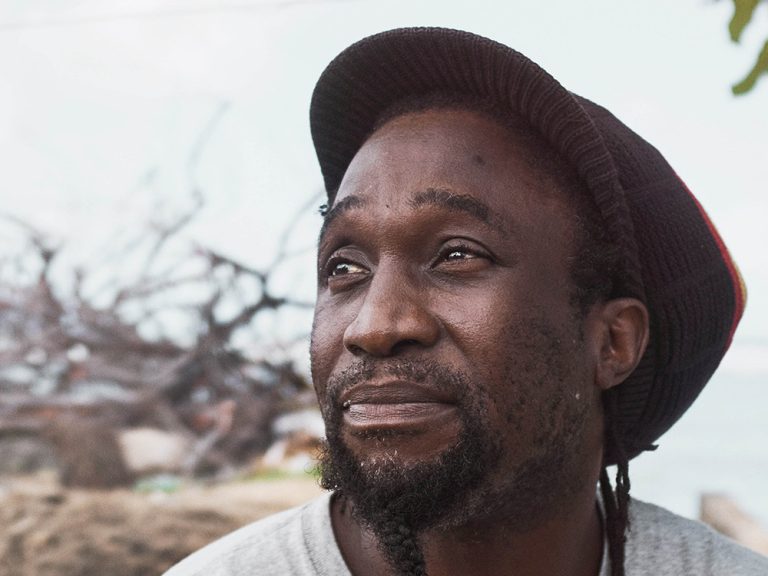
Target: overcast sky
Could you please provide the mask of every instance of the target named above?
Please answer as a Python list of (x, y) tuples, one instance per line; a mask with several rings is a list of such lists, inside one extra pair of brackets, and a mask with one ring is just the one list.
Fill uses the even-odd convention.
[[(193, 177), (204, 191), (207, 206), (189, 234), (255, 265), (269, 259), (277, 233), (321, 183), (308, 132), (307, 109), (314, 81), (330, 59), (345, 46), (367, 34), (402, 25), (441, 25), (465, 28), (509, 44), (540, 63), (570, 89), (605, 105), (662, 150), (711, 214), (742, 269), (750, 290), (749, 307), (736, 344), (768, 343), (768, 227), (768, 196), (764, 193), (768, 160), (767, 82), (746, 98), (731, 97), (728, 86), (748, 69), (768, 26), (749, 28), (743, 47), (728, 43), (726, 29), (731, 3), (694, 0), (597, 0), (534, 2), (299, 1), (121, 0), (1, 0), (0, 5), (0, 152), (2, 209), (69, 240), (70, 251), (92, 259), (118, 231), (186, 205)], [(217, 113), (219, 119), (190, 176), (187, 164), (198, 136)], [(295, 244), (311, 244), (319, 219), (308, 218)], [(311, 297), (312, 273), (297, 281)]]
[[(104, 259), (117, 242), (145, 223), (185, 208), (192, 185), (201, 187), (206, 206), (186, 235), (256, 266), (268, 262), (288, 221), (321, 186), (308, 129), (308, 105), (315, 79), (338, 51), (367, 34), (405, 25), (437, 25), (468, 29), (510, 45), (534, 59), (571, 90), (603, 104), (661, 150), (709, 212), (744, 273), (749, 290), (748, 308), (730, 359), (723, 365), (727, 373), (768, 374), (768, 195), (766, 189), (768, 158), (768, 79), (743, 99), (732, 97), (729, 87), (749, 69), (768, 30), (768, 12), (763, 5), (740, 47), (726, 38), (731, 0), (651, 0), (449, 1), (175, 0), (0, 0), (0, 212), (17, 216), (67, 242), (68, 258), (110, 266)], [(278, 281), (311, 300), (313, 292), (312, 255), (305, 256)], [(319, 226), (319, 216), (307, 215), (292, 240), (294, 247), (311, 246)], [(195, 147), (204, 132), (205, 147)]]

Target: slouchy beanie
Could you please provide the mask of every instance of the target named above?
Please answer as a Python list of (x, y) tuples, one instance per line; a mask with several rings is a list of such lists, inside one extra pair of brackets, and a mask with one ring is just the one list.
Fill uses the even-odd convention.
[[(631, 458), (648, 448), (689, 408), (713, 373), (730, 345), (745, 304), (745, 289), (735, 265), (706, 212), (660, 153), (605, 109), (567, 90), (545, 71), (519, 52), (489, 39), (466, 32), (440, 28), (410, 28), (387, 31), (364, 39), (347, 48), (328, 65), (315, 87), (310, 113), (312, 135), (330, 203), (351, 161), (370, 134), (379, 115), (396, 102), (419, 95), (448, 93), (489, 100), (526, 120), (575, 169), (594, 200), (610, 238), (620, 247), (621, 259), (615, 294), (639, 298), (649, 308), (651, 333), (648, 348), (634, 372), (617, 388), (618, 422), (625, 450)], [(608, 465), (614, 457), (607, 453)]]

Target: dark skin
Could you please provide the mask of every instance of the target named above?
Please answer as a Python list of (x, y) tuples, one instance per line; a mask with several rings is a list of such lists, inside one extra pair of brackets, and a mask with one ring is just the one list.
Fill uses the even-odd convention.
[[(478, 489), (466, 495), (462, 513), (418, 535), (430, 576), (489, 574), (595, 576), (599, 570), (602, 551), (601, 526), (594, 495), (602, 460), (603, 428), (601, 392), (622, 382), (636, 366), (647, 344), (648, 316), (641, 301), (625, 298), (596, 303), (584, 317), (574, 311), (568, 265), (575, 239), (572, 208), (553, 182), (525, 161), (513, 136), (504, 128), (474, 111), (432, 110), (398, 117), (383, 126), (362, 146), (345, 175), (320, 242), (318, 296), (312, 340), (313, 379), (323, 412), (345, 410), (341, 439), (369, 470), (390, 463), (406, 468), (416, 462), (435, 459), (457, 441), (462, 425), (456, 414), (457, 399), (441, 392), (439, 384), (403, 382), (377, 373), (346, 396), (352, 406), (333, 406), (328, 401), (328, 381), (363, 358), (388, 367), (399, 360), (435, 362), (470, 376), (472, 389), (501, 448), (501, 457)], [(354, 513), (354, 501), (343, 507), (337, 497), (332, 504), (332, 523), (342, 554), (354, 575), (382, 575), (393, 573), (377, 545), (377, 537)], [(522, 469), (555, 453), (566, 455), (545, 494), (523, 493), (514, 480)], [(521, 515), (521, 503), (538, 502), (535, 508)]]

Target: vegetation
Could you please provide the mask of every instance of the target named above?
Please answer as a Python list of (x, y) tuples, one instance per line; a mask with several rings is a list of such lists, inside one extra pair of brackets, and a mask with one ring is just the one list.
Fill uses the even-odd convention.
[[(729, 24), (729, 32), (731, 40), (736, 43), (740, 42), (747, 27), (753, 20), (759, 4), (765, 3), (765, 0), (733, 0), (734, 6), (734, 13)], [(768, 38), (767, 38), (752, 68), (744, 78), (732, 86), (733, 93), (737, 95), (742, 95), (751, 91), (754, 87), (759, 79), (763, 74), (768, 73)]]

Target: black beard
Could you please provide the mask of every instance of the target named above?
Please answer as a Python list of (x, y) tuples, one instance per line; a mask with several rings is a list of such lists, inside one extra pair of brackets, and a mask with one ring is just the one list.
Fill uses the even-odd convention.
[(370, 376), (374, 368), (368, 363), (360, 363), (329, 382), (327, 402), (324, 406), (327, 439), (320, 461), (321, 485), (350, 500), (356, 518), (371, 529), (377, 536), (381, 550), (399, 574), (425, 574), (423, 557), (418, 541), (419, 534), (424, 530), (436, 527), (459, 512), (467, 494), (473, 492), (496, 466), (500, 456), (500, 441), (491, 434), (484, 412), (478, 403), (470, 401), (468, 381), (463, 374), (432, 363), (399, 361), (397, 365), (383, 369), (385, 373), (418, 382), (428, 381), (433, 385), (449, 390), (458, 399), (457, 407), (462, 424), (462, 431), (456, 444), (434, 459), (405, 466), (398, 461), (365, 462), (351, 452), (341, 438), (342, 409), (338, 399), (341, 392)]
[[(509, 342), (515, 349), (531, 351), (527, 363), (510, 362), (505, 380), (518, 397), (506, 409), (506, 421), (514, 430), (526, 418), (535, 418), (535, 437), (526, 438), (531, 451), (514, 470), (500, 473), (505, 455), (502, 432), (491, 427), (487, 410), (493, 403), (483, 382), (473, 382), (463, 373), (425, 360), (361, 361), (329, 380), (322, 406), (327, 440), (320, 462), (322, 487), (336, 491), (351, 504), (351, 513), (376, 534), (381, 549), (398, 574), (422, 575), (427, 573), (418, 539), (428, 530), (442, 531), (491, 523), (511, 533), (526, 532), (568, 508), (575, 494), (584, 489), (590, 460), (585, 441), (589, 402), (574, 402), (567, 382), (584, 377), (568, 359), (581, 353), (582, 340), (577, 332), (559, 331), (533, 319), (523, 327), (511, 326)], [(454, 396), (462, 427), (456, 443), (432, 459), (406, 465), (395, 460), (369, 462), (350, 451), (341, 436), (342, 408), (338, 398), (345, 389), (371, 379), (375, 374), (395, 376), (441, 388)], [(548, 402), (536, 408), (526, 404), (525, 393), (543, 385), (552, 392)]]

